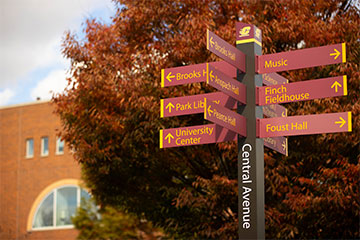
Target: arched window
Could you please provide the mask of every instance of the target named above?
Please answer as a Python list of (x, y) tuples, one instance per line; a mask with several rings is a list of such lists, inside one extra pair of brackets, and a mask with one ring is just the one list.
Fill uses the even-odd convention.
[(71, 217), (75, 215), (77, 207), (78, 207), (82, 204), (82, 200), (86, 200), (90, 198), (90, 196), (87, 191), (74, 184), (65, 184), (52, 189), (45, 194), (40, 200), (38, 206), (33, 206), (34, 212), (31, 217), (31, 230), (41, 230), (59, 228), (72, 228), (73, 226), (71, 221)]

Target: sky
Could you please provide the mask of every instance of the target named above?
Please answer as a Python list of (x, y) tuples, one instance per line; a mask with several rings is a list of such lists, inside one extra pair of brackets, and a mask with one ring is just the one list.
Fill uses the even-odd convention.
[(115, 13), (115, 9), (111, 0), (0, 0), (0, 107), (36, 101), (38, 97), (42, 100), (47, 100), (51, 99), (53, 93), (62, 92), (66, 86), (66, 73), (69, 68), (69, 60), (62, 57), (61, 50), (61, 45), (65, 32), (69, 30), (81, 36), (83, 24), (87, 18), (95, 18), (105, 23), (111, 23), (111, 18)]

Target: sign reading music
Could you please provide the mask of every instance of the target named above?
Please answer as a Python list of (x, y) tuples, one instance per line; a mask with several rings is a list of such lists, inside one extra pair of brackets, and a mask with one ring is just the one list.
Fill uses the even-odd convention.
[(237, 134), (227, 129), (215, 124), (208, 124), (206, 125), (202, 125), (187, 127), (176, 128), (168, 129), (164, 129), (160, 130), (160, 148), (165, 148), (186, 146), (190, 146), (204, 144), (216, 143), (228, 141), (235, 141), (237, 137)]
[(260, 105), (274, 104), (290, 102), (303, 101), (328, 97), (347, 95), (347, 80), (346, 75), (342, 76), (312, 80), (279, 85), (261, 87), (257, 88), (258, 91), (257, 104)]
[(259, 127), (258, 137), (263, 138), (267, 137), (288, 136), (299, 135), (318, 134), (322, 133), (345, 132), (352, 132), (351, 112), (343, 112), (341, 113), (317, 114), (312, 115), (296, 116), (275, 118), (271, 118), (257, 119), (257, 123)]
[(304, 49), (285, 52), (257, 56), (257, 60), (258, 66), (257, 72), (261, 74), (264, 73), (278, 72), (283, 71), (299, 69), (312, 67), (346, 62), (346, 46), (344, 42), (340, 44), (330, 45), (326, 46)]

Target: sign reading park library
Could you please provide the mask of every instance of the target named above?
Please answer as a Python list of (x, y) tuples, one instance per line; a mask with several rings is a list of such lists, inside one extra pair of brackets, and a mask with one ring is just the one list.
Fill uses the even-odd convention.
[(286, 136), (343, 132), (352, 132), (352, 117), (351, 112), (332, 113), (295, 116), (288, 116), (286, 108), (278, 104), (347, 95), (347, 76), (330, 77), (321, 79), (301, 81), (291, 83), (277, 72), (346, 62), (346, 48), (345, 43), (265, 55), (261, 55), (262, 38), (260, 29), (251, 24), (243, 23), (236, 23), (236, 48), (209, 30), (206, 31), (206, 46), (208, 50), (220, 57), (222, 61), (161, 69), (161, 87), (167, 87), (200, 82), (205, 82), (219, 91), (197, 95), (160, 99), (160, 117), (169, 117), (192, 114), (203, 113), (203, 119), (210, 121), (212, 124), (165, 129), (160, 129), (160, 148), (182, 147), (238, 140), (238, 186), (239, 198), (238, 202), (239, 238), (252, 239), (265, 239), (264, 184), (264, 146), (288, 156), (288, 142)]

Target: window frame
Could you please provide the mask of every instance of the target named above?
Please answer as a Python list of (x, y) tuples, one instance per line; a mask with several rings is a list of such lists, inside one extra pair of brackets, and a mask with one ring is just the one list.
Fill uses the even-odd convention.
[[(57, 215), (57, 195), (58, 190), (64, 188), (68, 187), (72, 187), (76, 188), (76, 208), (79, 208), (81, 203), (81, 190), (85, 191), (90, 195), (86, 189), (80, 187), (80, 186), (72, 184), (66, 184), (57, 187), (48, 192), (47, 194), (42, 197), (42, 199), (36, 207), (36, 208), (31, 220), (31, 231), (38, 231), (53, 230), (70, 229), (74, 229), (74, 225), (72, 224), (57, 226), (57, 221), (56, 223)], [(43, 203), (47, 198), (50, 194), (54, 194), (53, 197), (53, 207), (52, 205), (53, 211), (53, 222), (52, 226), (36, 227), (34, 227), (35, 220), (38, 212)]]
[[(34, 156), (34, 138), (27, 138), (25, 142), (25, 146), (26, 144), (25, 149), (26, 147), (25, 152), (25, 157), (28, 158), (33, 158)], [(32, 153), (31, 155), (29, 154), (30, 150), (29, 152), (30, 148), (30, 140), (32, 143)]]
[[(61, 139), (59, 136), (56, 140), (56, 149), (55, 154), (58, 155), (62, 155), (64, 154), (65, 146), (65, 141), (61, 140)], [(63, 151), (59, 151), (60, 143), (61, 142), (63, 142)]]
[[(42, 137), (41, 138), (41, 147), (40, 152), (41, 150), (40, 154), (42, 158), (43, 157), (49, 156), (49, 138), (48, 136), (44, 136)], [(44, 153), (45, 148), (44, 150), (45, 146), (45, 139), (47, 139), (47, 151), (48, 152)]]

